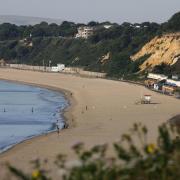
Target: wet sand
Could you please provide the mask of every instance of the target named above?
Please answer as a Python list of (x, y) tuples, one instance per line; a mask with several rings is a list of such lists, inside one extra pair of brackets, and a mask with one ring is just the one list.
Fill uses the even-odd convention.
[[(0, 155), (0, 165), (7, 161), (14, 165), (27, 171), (30, 167), (29, 162), (38, 157), (49, 160), (49, 168), (53, 168), (53, 173), (54, 177), (58, 177), (58, 173), (52, 164), (57, 154), (62, 153), (67, 154), (70, 160), (74, 160), (75, 156), (71, 148), (73, 144), (80, 141), (85, 142), (87, 148), (100, 143), (107, 143), (111, 144), (118, 139), (119, 139), (120, 135), (128, 131), (135, 122), (141, 122), (149, 127), (149, 141), (153, 143), (157, 135), (157, 126), (166, 121), (179, 113), (180, 101), (174, 98), (153, 92), (141, 86), (121, 82), (102, 79), (91, 79), (62, 74), (37, 72), (8, 69), (0, 69), (0, 78), (8, 80), (31, 84), (56, 90), (63, 91), (66, 97), (70, 100), (71, 106), (65, 110), (64, 116), (69, 124), (69, 128), (61, 131), (59, 135), (56, 133), (52, 133), (31, 139), (17, 145), (10, 150)], [(136, 105), (135, 102), (137, 102), (143, 94), (151, 94), (153, 103), (149, 105)], [(3, 170), (1, 168), (0, 176), (2, 177)], [(112, 149), (108, 152), (111, 153)]]

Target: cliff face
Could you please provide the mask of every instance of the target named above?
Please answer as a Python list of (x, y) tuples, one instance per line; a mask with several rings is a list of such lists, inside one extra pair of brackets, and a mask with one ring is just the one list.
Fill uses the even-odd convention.
[(150, 69), (157, 65), (164, 63), (168, 65), (173, 65), (180, 61), (180, 33), (176, 33), (172, 34), (168, 34), (164, 35), (161, 37), (156, 37), (153, 39), (148, 43), (136, 54), (132, 56), (131, 55), (131, 60), (135, 61), (144, 56), (149, 54), (150, 55), (148, 59), (140, 66), (141, 71), (148, 69)]

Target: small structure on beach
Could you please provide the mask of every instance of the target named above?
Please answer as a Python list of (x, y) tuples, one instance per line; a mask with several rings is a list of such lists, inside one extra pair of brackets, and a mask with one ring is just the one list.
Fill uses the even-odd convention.
[(159, 87), (163, 86), (161, 85), (163, 84), (167, 81), (168, 77), (162, 74), (159, 74), (149, 73), (147, 77), (149, 79), (145, 80), (144, 84), (145, 82), (146, 87), (151, 88), (157, 90), (159, 90)]
[(172, 75), (172, 80), (176, 80), (176, 81), (180, 80), (180, 75), (176, 74), (177, 75)]
[(141, 99), (141, 104), (150, 104), (151, 102), (151, 95), (145, 94), (147, 95), (144, 95)]
[(157, 80), (152, 79), (148, 79), (144, 81), (145, 86), (149, 88), (152, 88), (154, 85), (155, 84), (157, 83)]
[(147, 94), (143, 96), (141, 96), (140, 100), (136, 101), (135, 103), (136, 105), (143, 104), (151, 104), (151, 95)]
[(57, 66), (52, 66), (51, 69), (52, 72), (60, 72), (64, 70), (65, 69), (65, 65), (63, 64), (57, 64)]
[(177, 86), (168, 84), (166, 84), (162, 86), (162, 92), (165, 94), (170, 94), (170, 95), (175, 93), (176, 89), (177, 91)]
[(166, 80), (161, 80), (147, 79), (149, 80), (145, 80), (145, 82), (144, 82), (146, 87), (153, 89), (157, 91), (162, 90), (162, 86), (166, 83)]
[(168, 76), (166, 76), (163, 74), (161, 74), (149, 73), (147, 77), (149, 79), (160, 80), (164, 80), (168, 79)]
[(0, 67), (2, 67), (6, 66), (6, 63), (4, 59), (1, 59), (0, 62)]

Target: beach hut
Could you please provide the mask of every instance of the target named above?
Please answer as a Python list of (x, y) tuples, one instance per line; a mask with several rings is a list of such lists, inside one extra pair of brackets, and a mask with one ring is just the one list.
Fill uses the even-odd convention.
[(164, 86), (163, 84), (162, 91), (164, 94), (169, 94), (171, 95), (175, 93), (174, 92), (177, 90), (177, 86), (172, 84), (165, 84)]
[(158, 83), (157, 82), (157, 80), (152, 79), (148, 79), (147, 81), (146, 79), (144, 83), (146, 87), (151, 88), (155, 85), (154, 84)]

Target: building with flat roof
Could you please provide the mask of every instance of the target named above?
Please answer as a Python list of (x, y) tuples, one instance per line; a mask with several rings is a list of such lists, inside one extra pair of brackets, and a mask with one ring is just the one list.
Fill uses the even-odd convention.
[(149, 73), (147, 77), (149, 79), (161, 80), (168, 79), (168, 77), (162, 74)]
[(94, 34), (94, 28), (92, 27), (87, 26), (83, 26), (78, 28), (78, 32), (75, 37), (78, 38), (83, 38), (87, 39), (88, 38)]

